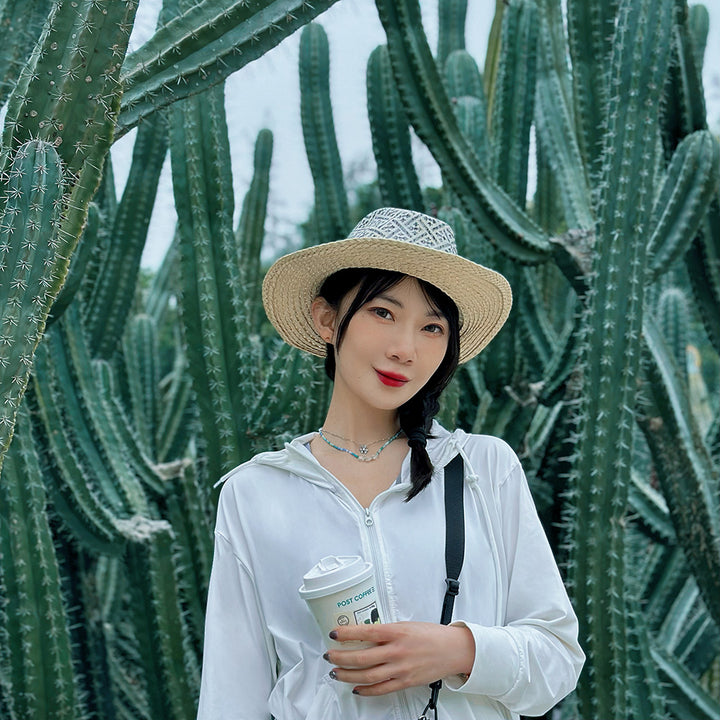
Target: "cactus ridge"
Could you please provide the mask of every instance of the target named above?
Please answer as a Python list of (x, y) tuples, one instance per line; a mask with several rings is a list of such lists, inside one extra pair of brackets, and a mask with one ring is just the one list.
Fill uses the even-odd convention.
[(389, 206), (408, 208), (423, 212), (424, 206), (420, 185), (413, 162), (408, 120), (397, 91), (386, 45), (374, 49), (368, 59), (366, 76), (368, 117), (370, 125), (373, 151), (377, 166), (378, 182), (383, 203)]
[(261, 0), (251, 3), (246, 0), (201, 0), (160, 28), (145, 44), (125, 60), (120, 80), (125, 89), (116, 134), (121, 136), (134, 127), (143, 118), (156, 110), (222, 83), (231, 74), (277, 45), (288, 36), (334, 4), (338, 0)]

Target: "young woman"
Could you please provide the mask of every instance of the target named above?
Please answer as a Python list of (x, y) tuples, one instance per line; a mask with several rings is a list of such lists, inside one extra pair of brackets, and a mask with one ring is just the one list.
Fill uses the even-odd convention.
[[(264, 280), (263, 297), (267, 315), (284, 340), (301, 349), (326, 358), (326, 370), (333, 381), (333, 393), (323, 427), (296, 439), (277, 452), (263, 453), (225, 475), (218, 509), (214, 560), (208, 601), (199, 720), (416, 720), (427, 706), (430, 684), (442, 678), (437, 714), (452, 720), (503, 718), (543, 714), (574, 688), (585, 657), (577, 642), (577, 622), (536, 512), (521, 466), (512, 450), (499, 439), (447, 430), (434, 421), (440, 395), (458, 365), (476, 355), (500, 329), (510, 311), (511, 291), (503, 276), (458, 256), (451, 227), (435, 218), (402, 209), (382, 208), (363, 218), (347, 239), (295, 252), (276, 261)], [(339, 642), (363, 640), (367, 647), (342, 646), (328, 650), (322, 632), (298, 591), (308, 570), (327, 555), (362, 557), (374, 566), (382, 624), (336, 626), (330, 635)], [(463, 459), (465, 536), (463, 567), (451, 625), (440, 624), (446, 577), (443, 469), (457, 454)]]

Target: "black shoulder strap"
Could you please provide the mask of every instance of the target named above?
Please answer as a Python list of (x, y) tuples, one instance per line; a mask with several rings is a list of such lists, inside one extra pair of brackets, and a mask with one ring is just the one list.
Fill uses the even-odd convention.
[(463, 565), (465, 544), (464, 531), (464, 510), (463, 497), (464, 485), (462, 456), (456, 455), (445, 468), (445, 486), (444, 491), (445, 503), (446, 537), (445, 550), (446, 572), (446, 592), (443, 604), (441, 619), (441, 624), (450, 624), (452, 617), (452, 613), (455, 597), (459, 591), (459, 576)]
[[(464, 521), (464, 477), (462, 457), (458, 453), (444, 468), (444, 490), (446, 535), (445, 550), (446, 572), (446, 591), (443, 603), (440, 623), (446, 625), (451, 622), (454, 602), (459, 590), (459, 576), (463, 565), (465, 544)], [(437, 720), (437, 700), (442, 683), (439, 679), (431, 684), (431, 697), (419, 720), (428, 720), (427, 713), (432, 710)]]

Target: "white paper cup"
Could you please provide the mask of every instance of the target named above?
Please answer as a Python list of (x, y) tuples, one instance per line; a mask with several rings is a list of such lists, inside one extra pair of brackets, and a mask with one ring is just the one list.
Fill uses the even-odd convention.
[(299, 589), (300, 596), (306, 601), (322, 632), (328, 648), (339, 647), (368, 647), (374, 644), (365, 642), (339, 643), (329, 639), (329, 632), (338, 626), (382, 623), (379, 610), (377, 590), (372, 563), (365, 562), (360, 556), (326, 556), (315, 565), (303, 578), (303, 584)]

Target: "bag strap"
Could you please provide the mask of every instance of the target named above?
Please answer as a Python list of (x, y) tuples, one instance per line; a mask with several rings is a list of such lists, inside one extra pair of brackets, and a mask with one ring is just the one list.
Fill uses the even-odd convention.
[[(464, 477), (462, 456), (458, 453), (444, 468), (444, 491), (446, 536), (445, 547), (446, 577), (446, 590), (443, 602), (440, 624), (447, 625), (451, 622), (454, 603), (460, 587), (459, 578), (463, 563), (465, 546), (464, 499)], [(418, 720), (428, 720), (427, 713), (432, 710), (437, 720), (437, 702), (442, 680), (431, 683), (431, 697), (422, 714)]]

